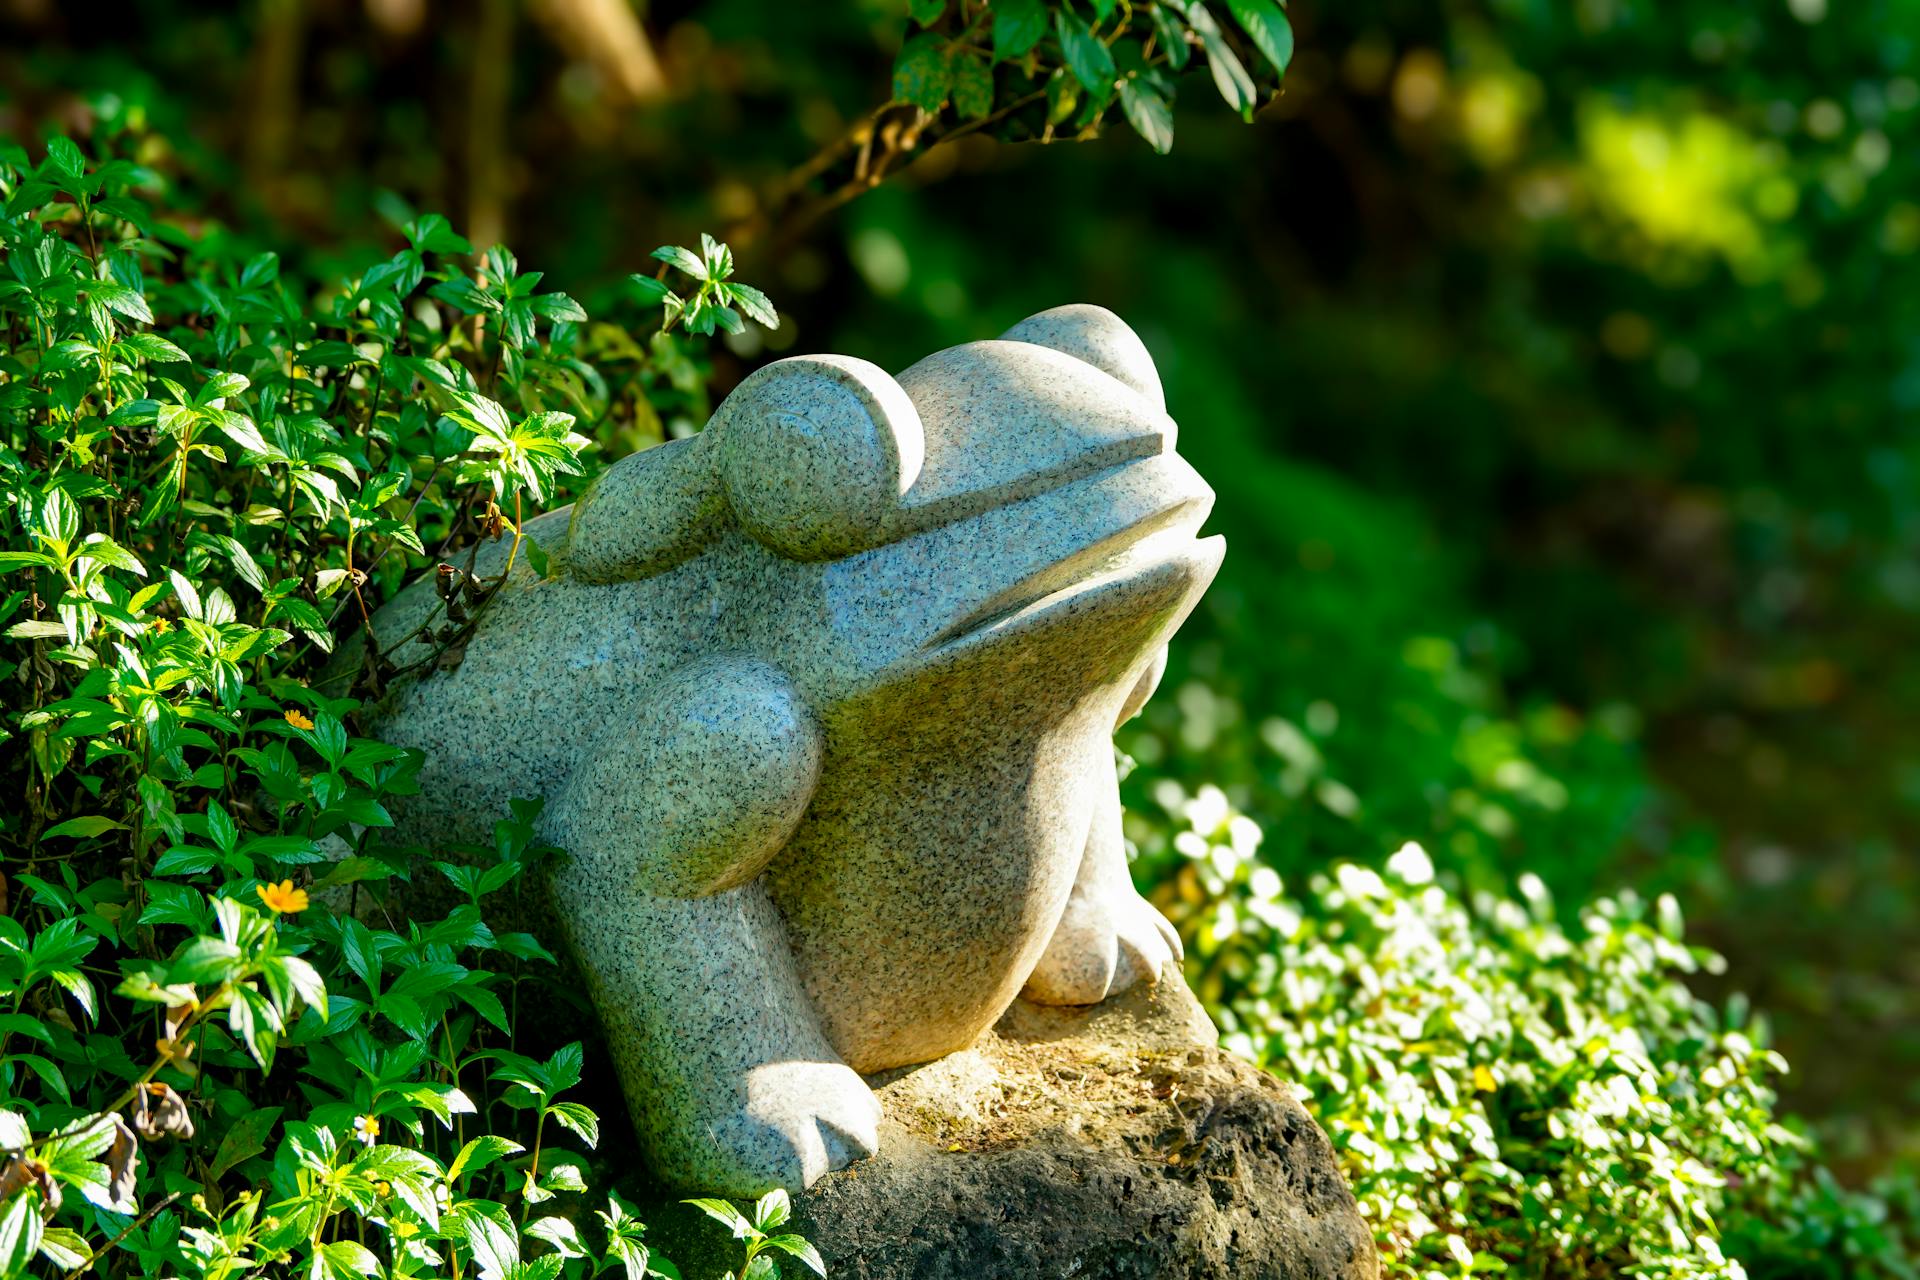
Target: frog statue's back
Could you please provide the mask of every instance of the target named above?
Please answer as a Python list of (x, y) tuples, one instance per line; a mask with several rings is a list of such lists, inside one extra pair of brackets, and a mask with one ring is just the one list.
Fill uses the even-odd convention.
[[(936, 352), (895, 378), (862, 360), (832, 356), (783, 359), (745, 379), (699, 435), (634, 454), (611, 467), (576, 506), (528, 525), (552, 558), (543, 581), (521, 559), (482, 616), (460, 663), (391, 692), (378, 713), (382, 737), (428, 751), (421, 791), (398, 816), (405, 833), (435, 841), (481, 837), (506, 786), (544, 796), (543, 833), (570, 855), (553, 877), (557, 909), (608, 1035), (649, 1161), (669, 1182), (738, 1195), (803, 1185), (876, 1149), (877, 1101), (859, 1074), (932, 1059), (967, 1046), (1019, 996), (1051, 1004), (1094, 1004), (1178, 958), (1177, 935), (1130, 884), (1110, 735), (1152, 693), (1168, 641), (1215, 575), (1224, 544), (1198, 535), (1213, 494), (1178, 454), (1153, 363), (1133, 331), (1100, 307), (1069, 306), (1030, 317), (1001, 338)], [(406, 590), (374, 619), (383, 645), (413, 633), (438, 602), (431, 582)], [(485, 551), (479, 571), (500, 573), (504, 551)]]

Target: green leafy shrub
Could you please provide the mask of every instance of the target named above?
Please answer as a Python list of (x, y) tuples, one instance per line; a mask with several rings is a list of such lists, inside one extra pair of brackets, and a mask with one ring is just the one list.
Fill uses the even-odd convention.
[[(0, 489), (5, 498), (6, 792), (16, 800), (0, 818), (8, 900), (0, 925), (0, 1274), (89, 1266), (106, 1275), (444, 1275), (542, 1280), (621, 1267), (628, 1276), (674, 1275), (618, 1198), (581, 1227), (599, 1116), (579, 1099), (583, 1047), (522, 1045), (513, 1010), (553, 959), (538, 939), (489, 927), (488, 903), (518, 892), (546, 850), (532, 836), (537, 804), (507, 800), (490, 849), (404, 849), (385, 840), (391, 798), (416, 791), (420, 757), (352, 732), (354, 699), (318, 695), (304, 681), (347, 634), (346, 668), (374, 688), (404, 673), (369, 641), (368, 610), (443, 553), (507, 535), (520, 551), (522, 507), (563, 499), (589, 466), (587, 435), (642, 443), (705, 415), (705, 338), (776, 318), (763, 295), (734, 281), (724, 245), (660, 253), (696, 283), (685, 300), (644, 279), (630, 323), (659, 306), (653, 337), (638, 344), (494, 247), (468, 275), (469, 245), (433, 214), (404, 220), (399, 249), (353, 277), (310, 289), (229, 234), (153, 204), (162, 178), (126, 157), (137, 139), (115, 134), (97, 164), (63, 138), (35, 166), (18, 147), (0, 147)], [(433, 630), (441, 654), (455, 650), (487, 604), (492, 584), (456, 572)], [(392, 912), (394, 885), (420, 877), (448, 883), (453, 907), (437, 919)]]
[(1539, 877), (1521, 877), (1518, 899), (1482, 892), (1465, 901), (1437, 882), (1432, 859), (1408, 843), (1379, 872), (1350, 862), (1309, 878), (1306, 893), (1291, 896), (1259, 853), (1263, 832), (1215, 787), (1190, 795), (1164, 780), (1155, 788), (1161, 820), (1135, 823), (1147, 841), (1148, 866), (1168, 868), (1158, 895), (1187, 938), (1189, 969), (1218, 1012), (1227, 1044), (1298, 1084), (1335, 1145), (1393, 1273), (1431, 1277), (1502, 1271), (1533, 1278), (1626, 1275), (1699, 1278), (1789, 1273), (1789, 1260), (1835, 1258), (1810, 1245), (1848, 1245), (1848, 1275), (1907, 1276), (1914, 1270), (1888, 1198), (1845, 1193), (1812, 1161), (1809, 1141), (1775, 1117), (1774, 1081), (1788, 1066), (1768, 1045), (1767, 1025), (1737, 1001), (1718, 1009), (1693, 995), (1687, 978), (1722, 964), (1714, 953), (1685, 944), (1679, 906), (1668, 896), (1651, 903), (1629, 893), (1592, 901), (1565, 927)]

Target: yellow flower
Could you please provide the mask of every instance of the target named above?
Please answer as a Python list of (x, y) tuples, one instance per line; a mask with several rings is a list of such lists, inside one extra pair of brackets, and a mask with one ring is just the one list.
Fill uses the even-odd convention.
[(171, 630), (173, 625), (170, 620), (164, 617), (156, 617), (147, 624), (150, 631), (159, 634), (163, 634)]
[(284, 719), (290, 725), (299, 730), (313, 730), (314, 722), (297, 708), (290, 708), (284, 712)]
[(353, 1125), (354, 1134), (363, 1144), (370, 1145), (377, 1140), (380, 1130), (380, 1123), (378, 1119), (369, 1115), (363, 1115), (355, 1118)]
[(1495, 1092), (1498, 1086), (1494, 1076), (1485, 1065), (1476, 1065), (1473, 1070), (1473, 1080), (1476, 1090), (1480, 1092)]
[(255, 890), (267, 908), (276, 914), (295, 913), (308, 908), (309, 898), (305, 890), (295, 888), (289, 878), (277, 884), (263, 884)]

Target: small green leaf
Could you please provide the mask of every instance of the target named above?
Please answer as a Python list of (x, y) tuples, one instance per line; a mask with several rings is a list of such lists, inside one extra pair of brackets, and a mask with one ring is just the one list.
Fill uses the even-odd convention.
[(1078, 82), (1064, 69), (1056, 69), (1049, 77), (1046, 88), (1047, 104), (1047, 119), (1050, 126), (1057, 126), (1069, 118), (1074, 112), (1078, 104), (1080, 93)]
[(235, 945), (219, 938), (203, 937), (194, 940), (185, 947), (169, 969), (168, 978), (170, 982), (196, 983), (224, 979), (240, 960), (240, 953)]
[[(359, 1280), (363, 1277), (379, 1275), (381, 1268), (380, 1260), (369, 1249), (355, 1241), (348, 1240), (322, 1244), (313, 1258), (315, 1265), (308, 1274), (328, 1280)], [(502, 1280), (506, 1273), (501, 1272)]]
[(566, 1158), (565, 1162), (557, 1162), (544, 1169), (538, 1177), (538, 1187), (548, 1192), (580, 1192), (586, 1190), (586, 1181), (579, 1165)]
[(554, 292), (532, 296), (527, 301), (534, 312), (550, 322), (584, 323), (589, 318), (583, 307), (566, 293)]
[(1250, 119), (1257, 95), (1253, 81), (1226, 41), (1215, 20), (1203, 4), (1195, 3), (1188, 10), (1189, 24), (1200, 37), (1208, 58), (1209, 68), (1216, 87), (1230, 107)]
[(124, 824), (102, 816), (85, 816), (64, 821), (44, 831), (43, 837), (66, 836), (80, 838), (91, 838), (109, 831), (128, 829)]
[(104, 564), (142, 577), (146, 576), (146, 568), (135, 555), (103, 534), (95, 533), (87, 536), (78, 549), (78, 553)]
[(947, 40), (940, 35), (920, 34), (907, 41), (896, 59), (893, 76), (893, 95), (896, 100), (912, 104), (931, 114), (938, 112), (953, 86), (953, 67)]
[(209, 377), (196, 398), (197, 402), (206, 404), (240, 395), (251, 385), (248, 378), (238, 373), (229, 371), (218, 371)]
[(955, 110), (963, 119), (974, 120), (983, 119), (991, 114), (994, 100), (994, 79), (991, 65), (985, 58), (969, 54), (961, 54), (955, 58), (952, 96)]
[(589, 1148), (597, 1147), (599, 1135), (599, 1120), (597, 1114), (583, 1104), (571, 1102), (554, 1104), (551, 1113), (556, 1121), (582, 1138)]
[(992, 37), (995, 56), (1005, 59), (1016, 59), (1024, 56), (1044, 37), (1047, 27), (1047, 12), (1039, 0), (994, 0)]
[(567, 1219), (551, 1215), (537, 1220), (525, 1227), (525, 1234), (545, 1241), (554, 1247), (562, 1258), (581, 1258), (590, 1256), (582, 1243), (575, 1225)]
[(173, 847), (162, 853), (153, 865), (153, 874), (163, 876), (203, 874), (221, 863), (221, 857), (218, 851), (182, 845)]
[(664, 281), (651, 276), (636, 273), (628, 276), (634, 292), (639, 298), (643, 305), (657, 305), (670, 295), (671, 291)]
[(39, 1248), (40, 1254), (62, 1269), (72, 1271), (85, 1266), (94, 1256), (84, 1237), (70, 1228), (50, 1227), (44, 1230)]
[(814, 1245), (800, 1235), (784, 1235), (770, 1238), (766, 1243), (767, 1247), (784, 1252), (797, 1259), (821, 1277), (827, 1274), (823, 1259)]
[(466, 239), (453, 232), (446, 218), (438, 214), (426, 214), (404, 226), (404, 233), (416, 251), (446, 254), (471, 254), (472, 246)]
[(502, 303), (493, 294), (480, 288), (477, 283), (461, 275), (456, 274), (429, 291), (430, 295), (448, 303), (469, 314), (501, 311)]
[(252, 1108), (243, 1113), (225, 1133), (208, 1168), (209, 1177), (215, 1179), (244, 1161), (266, 1149), (266, 1140), (282, 1112), (280, 1107)]
[(1185, 68), (1190, 61), (1191, 48), (1187, 41), (1186, 27), (1172, 9), (1164, 4), (1156, 4), (1151, 11), (1154, 29), (1167, 59), (1169, 68), (1176, 72)]
[(78, 146), (66, 137), (55, 137), (48, 140), (48, 158), (56, 167), (68, 175), (77, 177), (85, 171), (84, 157)]
[(167, 363), (187, 363), (190, 358), (184, 350), (171, 342), (152, 333), (139, 332), (126, 334), (120, 341), (120, 346), (133, 351), (146, 359)]
[(1056, 13), (1056, 26), (1068, 67), (1082, 86), (1099, 100), (1104, 100), (1112, 92), (1116, 66), (1108, 47), (1094, 36), (1084, 21), (1064, 8)]
[(126, 286), (114, 282), (97, 281), (85, 287), (93, 298), (111, 310), (138, 322), (151, 324), (154, 318), (143, 294)]
[(41, 1201), (37, 1194), (24, 1190), (16, 1193), (0, 1213), (0, 1276), (19, 1276), (27, 1274), (27, 1265), (38, 1250), (43, 1230), (39, 1209)]
[(791, 1216), (791, 1203), (789, 1194), (783, 1189), (777, 1188), (763, 1195), (756, 1204), (753, 1218), (755, 1227), (764, 1232), (773, 1230), (785, 1224)]
[(65, 545), (71, 543), (78, 534), (79, 514), (72, 497), (61, 487), (49, 487), (45, 493), (39, 514), (35, 522), (35, 532), (44, 538)]
[(521, 1144), (501, 1136), (488, 1134), (472, 1139), (464, 1145), (447, 1171), (446, 1180), (449, 1184), (456, 1183), (464, 1173), (477, 1171), (505, 1155), (516, 1153), (525, 1149)]
[(651, 256), (658, 260), (666, 262), (699, 279), (705, 279), (706, 267), (701, 258), (689, 250), (679, 246), (661, 246), (653, 251)]
[(1227, 0), (1229, 10), (1256, 47), (1280, 74), (1285, 74), (1294, 51), (1294, 34), (1285, 13), (1271, 0)]
[[(9, 1060), (31, 1070), (50, 1093), (66, 1102), (71, 1101), (71, 1090), (61, 1069), (47, 1059), (37, 1054), (23, 1054), (18, 1052), (9, 1055)], [(0, 1267), (0, 1275), (9, 1276), (13, 1274)], [(4, 1246), (0, 1246), (0, 1260), (5, 1256)], [(0, 1234), (5, 1228), (0, 1225)]]
[(240, 286), (244, 289), (251, 289), (277, 281), (279, 277), (279, 259), (276, 253), (269, 251), (257, 255), (248, 261), (243, 268), (240, 278)]
[(1134, 130), (1160, 154), (1168, 154), (1173, 142), (1173, 118), (1170, 105), (1151, 85), (1136, 76), (1119, 82), (1119, 95), (1123, 111)]
[(753, 1231), (752, 1224), (744, 1214), (727, 1200), (715, 1198), (696, 1198), (682, 1201), (699, 1209), (711, 1218), (729, 1228), (736, 1238), (747, 1239)]
[(98, 359), (98, 353), (90, 343), (80, 339), (69, 339), (57, 343), (46, 351), (40, 360), (38, 367), (41, 373), (56, 373), (71, 370)]
[(777, 329), (780, 324), (779, 317), (767, 295), (754, 287), (735, 283), (729, 286), (741, 310), (758, 323), (770, 329)]

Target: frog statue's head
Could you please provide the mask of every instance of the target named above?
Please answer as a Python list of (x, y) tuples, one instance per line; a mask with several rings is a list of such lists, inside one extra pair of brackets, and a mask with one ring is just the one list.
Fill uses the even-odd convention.
[[(1159, 647), (1213, 578), (1224, 544), (1196, 535), (1214, 500), (1210, 488), (1174, 450), (1176, 435), (1152, 360), (1136, 334), (1108, 310), (1079, 304), (1034, 315), (997, 339), (953, 347), (923, 359), (896, 378), (864, 360), (840, 356), (796, 357), (765, 366), (730, 394), (702, 435), (630, 456), (612, 468), (574, 512), (567, 568), (580, 581), (617, 581), (660, 574), (698, 557), (717, 591), (703, 644), (731, 643), (780, 664), (830, 726), (843, 706), (923, 700), (938, 686), (961, 688), (975, 715), (1000, 697), (1033, 705), (1036, 684), (1056, 708), (1130, 676), (1128, 692), (1157, 676)], [(1148, 690), (1120, 704), (1129, 713)]]

